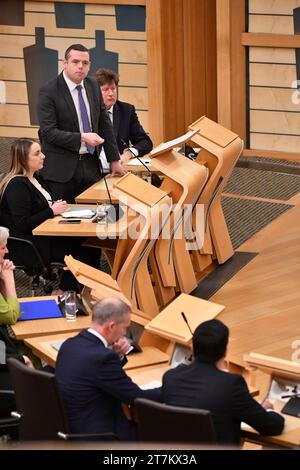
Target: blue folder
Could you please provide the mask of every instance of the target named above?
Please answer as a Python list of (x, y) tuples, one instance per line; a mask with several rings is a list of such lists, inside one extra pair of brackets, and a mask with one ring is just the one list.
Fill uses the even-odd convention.
[(40, 319), (58, 318), (63, 316), (54, 298), (47, 300), (40, 300), (24, 302), (20, 302), (20, 306), (21, 312), (23, 312), (22, 316), (17, 321)]

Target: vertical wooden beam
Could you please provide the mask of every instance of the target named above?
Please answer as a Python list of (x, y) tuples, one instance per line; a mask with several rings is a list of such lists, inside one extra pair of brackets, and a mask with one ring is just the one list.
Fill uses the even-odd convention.
[(235, 132), (245, 141), (246, 139), (246, 86), (246, 49), (242, 44), (242, 35), (245, 31), (245, 0), (231, 0), (231, 129)]
[(185, 131), (185, 104), (186, 94), (188, 91), (184, 76), (184, 56), (186, 52), (186, 47), (184, 39), (183, 16), (183, 5), (186, 0), (163, 0), (162, 21), (163, 29), (164, 77), (164, 83), (165, 91), (164, 95), (165, 125), (165, 136), (167, 140), (171, 139), (176, 137)]
[(148, 89), (149, 111), (149, 119), (148, 121), (149, 133), (155, 145), (157, 145), (164, 140), (165, 133), (164, 118), (164, 76), (163, 72), (164, 68), (163, 57), (163, 44), (162, 21), (162, 15), (161, 11), (162, 5), (162, 0), (147, 0), (146, 9), (147, 50), (148, 76)]
[(217, 112), (216, 76), (216, 14), (215, 3), (210, 0), (147, 0), (147, 28), (148, 62), (149, 118), (149, 132), (155, 144), (176, 137), (185, 132), (188, 125), (203, 114), (215, 120)]
[(242, 34), (245, 30), (245, 0), (216, 0), (217, 32), (217, 70), (218, 122), (237, 133), (241, 138), (245, 139), (246, 135), (246, 72), (245, 49), (242, 45), (241, 40)]
[(231, 31), (230, 24), (231, 26), (230, 9), (230, 0), (216, 0), (216, 13), (217, 35), (217, 86), (218, 108), (218, 122), (228, 128), (231, 129), (231, 58), (230, 39)]
[[(211, 120), (217, 121), (217, 48), (216, 25), (216, 1), (205, 0), (204, 24), (205, 32), (205, 60), (206, 84), (205, 90), (206, 102), (206, 107), (205, 112), (201, 113), (207, 115)], [(200, 115), (198, 109), (198, 116)]]
[(183, 72), (185, 88), (185, 109), (186, 127), (198, 118), (201, 114), (205, 114), (206, 104), (206, 55), (205, 32), (205, 1), (201, 0), (191, 0), (184, 3), (183, 21), (184, 33), (184, 43), (185, 47), (184, 54), (184, 68)]

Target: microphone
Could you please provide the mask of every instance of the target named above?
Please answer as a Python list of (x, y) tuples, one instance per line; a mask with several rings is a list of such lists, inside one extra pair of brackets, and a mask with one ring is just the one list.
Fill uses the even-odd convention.
[[(108, 185), (106, 176), (104, 171), (103, 168), (102, 162), (99, 153), (98, 158), (101, 175), (103, 177), (110, 204), (109, 205), (105, 210), (105, 216), (102, 221), (104, 223), (113, 223), (119, 220), (120, 217), (123, 212), (119, 205), (120, 204), (113, 204), (113, 203), (110, 191)], [(95, 222), (97, 222), (97, 217), (95, 217)]]
[[(154, 173), (152, 173), (148, 166), (145, 163), (139, 156), (136, 156), (133, 154), (135, 158), (137, 158), (140, 163), (144, 166), (149, 174), (150, 174), (151, 184), (156, 187), (160, 187), (162, 182), (158, 176)], [(121, 142), (124, 147), (124, 150), (128, 148), (127, 144), (126, 143), (122, 138), (121, 141)]]
[(299, 397), (300, 397), (300, 394), (298, 390), (298, 385), (295, 385), (293, 389), (291, 390), (290, 394), (284, 395), (281, 396), (281, 398)]
[(298, 393), (294, 394), (282, 395), (281, 397), (282, 399), (287, 398), (299, 398), (300, 396), (300, 394)]
[(105, 173), (103, 169), (103, 167), (100, 156), (99, 157), (99, 161), (101, 172), (101, 174), (104, 180), (106, 189), (109, 199), (111, 205), (113, 205), (111, 196), (107, 181)]
[(193, 335), (193, 332), (185, 315), (184, 312), (181, 312), (181, 314), (183, 318), (183, 319), (187, 325), (192, 335)]

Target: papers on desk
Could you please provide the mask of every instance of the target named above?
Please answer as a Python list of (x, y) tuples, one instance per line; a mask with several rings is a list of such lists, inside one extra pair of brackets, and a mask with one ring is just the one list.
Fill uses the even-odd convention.
[(158, 380), (154, 380), (142, 385), (141, 384), (140, 387), (142, 390), (150, 390), (148, 389), (158, 388), (162, 386), (162, 382)]
[(62, 314), (55, 300), (56, 299), (48, 299), (44, 300), (39, 300), (24, 302), (20, 302), (20, 306), (21, 312), (23, 312), (22, 316), (17, 321), (29, 320), (44, 319), (54, 318), (58, 318), (62, 317)]
[(183, 144), (188, 141), (197, 133), (198, 133), (198, 129), (196, 129), (188, 132), (182, 136), (181, 136), (177, 138), (161, 144), (154, 148), (150, 153), (151, 157), (154, 157), (160, 154), (172, 149), (176, 147), (180, 147)]
[(58, 351), (59, 351), (60, 348), (64, 341), (62, 340), (59, 340), (55, 341), (51, 343), (51, 347), (52, 347)]
[(74, 210), (69, 210), (62, 213), (61, 216), (65, 218), (81, 218), (88, 219), (92, 218), (95, 214), (95, 210), (87, 209), (76, 209)]
[[(140, 160), (136, 158), (134, 158), (129, 161), (128, 161), (126, 165), (129, 166), (143, 166), (143, 163), (145, 164), (147, 166), (151, 166), (151, 161), (149, 159), (145, 159), (141, 158)], [(141, 163), (141, 161), (144, 162), (142, 163)]]

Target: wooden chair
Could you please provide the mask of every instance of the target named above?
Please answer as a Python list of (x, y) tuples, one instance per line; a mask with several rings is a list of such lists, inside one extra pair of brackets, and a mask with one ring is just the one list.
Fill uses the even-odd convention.
[[(186, 231), (185, 229), (188, 224), (188, 219), (192, 217), (192, 211), (206, 182), (208, 175), (208, 171), (204, 165), (200, 165), (188, 159), (179, 153), (173, 150), (171, 142), (170, 147), (166, 146), (162, 152), (160, 147), (150, 152), (152, 166), (166, 176), (160, 188), (170, 194), (173, 204), (172, 215), (170, 219), (170, 237), (160, 237), (155, 246), (155, 257), (151, 258), (153, 269), (157, 276), (161, 276), (160, 290), (164, 305), (171, 300), (172, 292), (169, 287), (175, 289), (178, 282), (179, 292), (189, 293), (197, 287), (197, 283), (192, 262), (189, 254), (189, 250), (186, 244)], [(164, 288), (170, 289), (167, 294)], [(187, 214), (190, 207), (190, 216)], [(157, 268), (154, 266), (157, 262)]]
[[(221, 198), (224, 187), (230, 176), (235, 165), (243, 150), (243, 141), (234, 133), (204, 116), (189, 126), (189, 130), (198, 131), (191, 139), (193, 143), (201, 148), (200, 152), (196, 160), (197, 163), (201, 164), (205, 163), (209, 171), (209, 177), (205, 186), (198, 199), (197, 204), (203, 204), (205, 209), (205, 235), (201, 253), (207, 255), (211, 255), (215, 252), (217, 260), (221, 264), (228, 260), (234, 253), (226, 222), (224, 216), (221, 204)], [(198, 270), (202, 270), (200, 253), (195, 251)]]
[[(136, 219), (135, 225), (131, 224), (124, 238), (118, 241), (113, 267), (112, 276), (92, 268), (88, 269), (90, 281), (89, 288), (98, 288), (91, 282), (91, 277), (97, 280), (97, 285), (101, 284), (106, 292), (117, 291), (123, 295), (132, 305), (153, 317), (157, 314), (159, 310), (150, 275), (148, 271), (148, 257), (160, 233), (170, 216), (171, 210), (171, 200), (167, 193), (150, 185), (136, 176), (128, 173), (114, 185), (113, 194), (123, 205), (140, 215)], [(71, 258), (67, 257), (66, 262)]]

